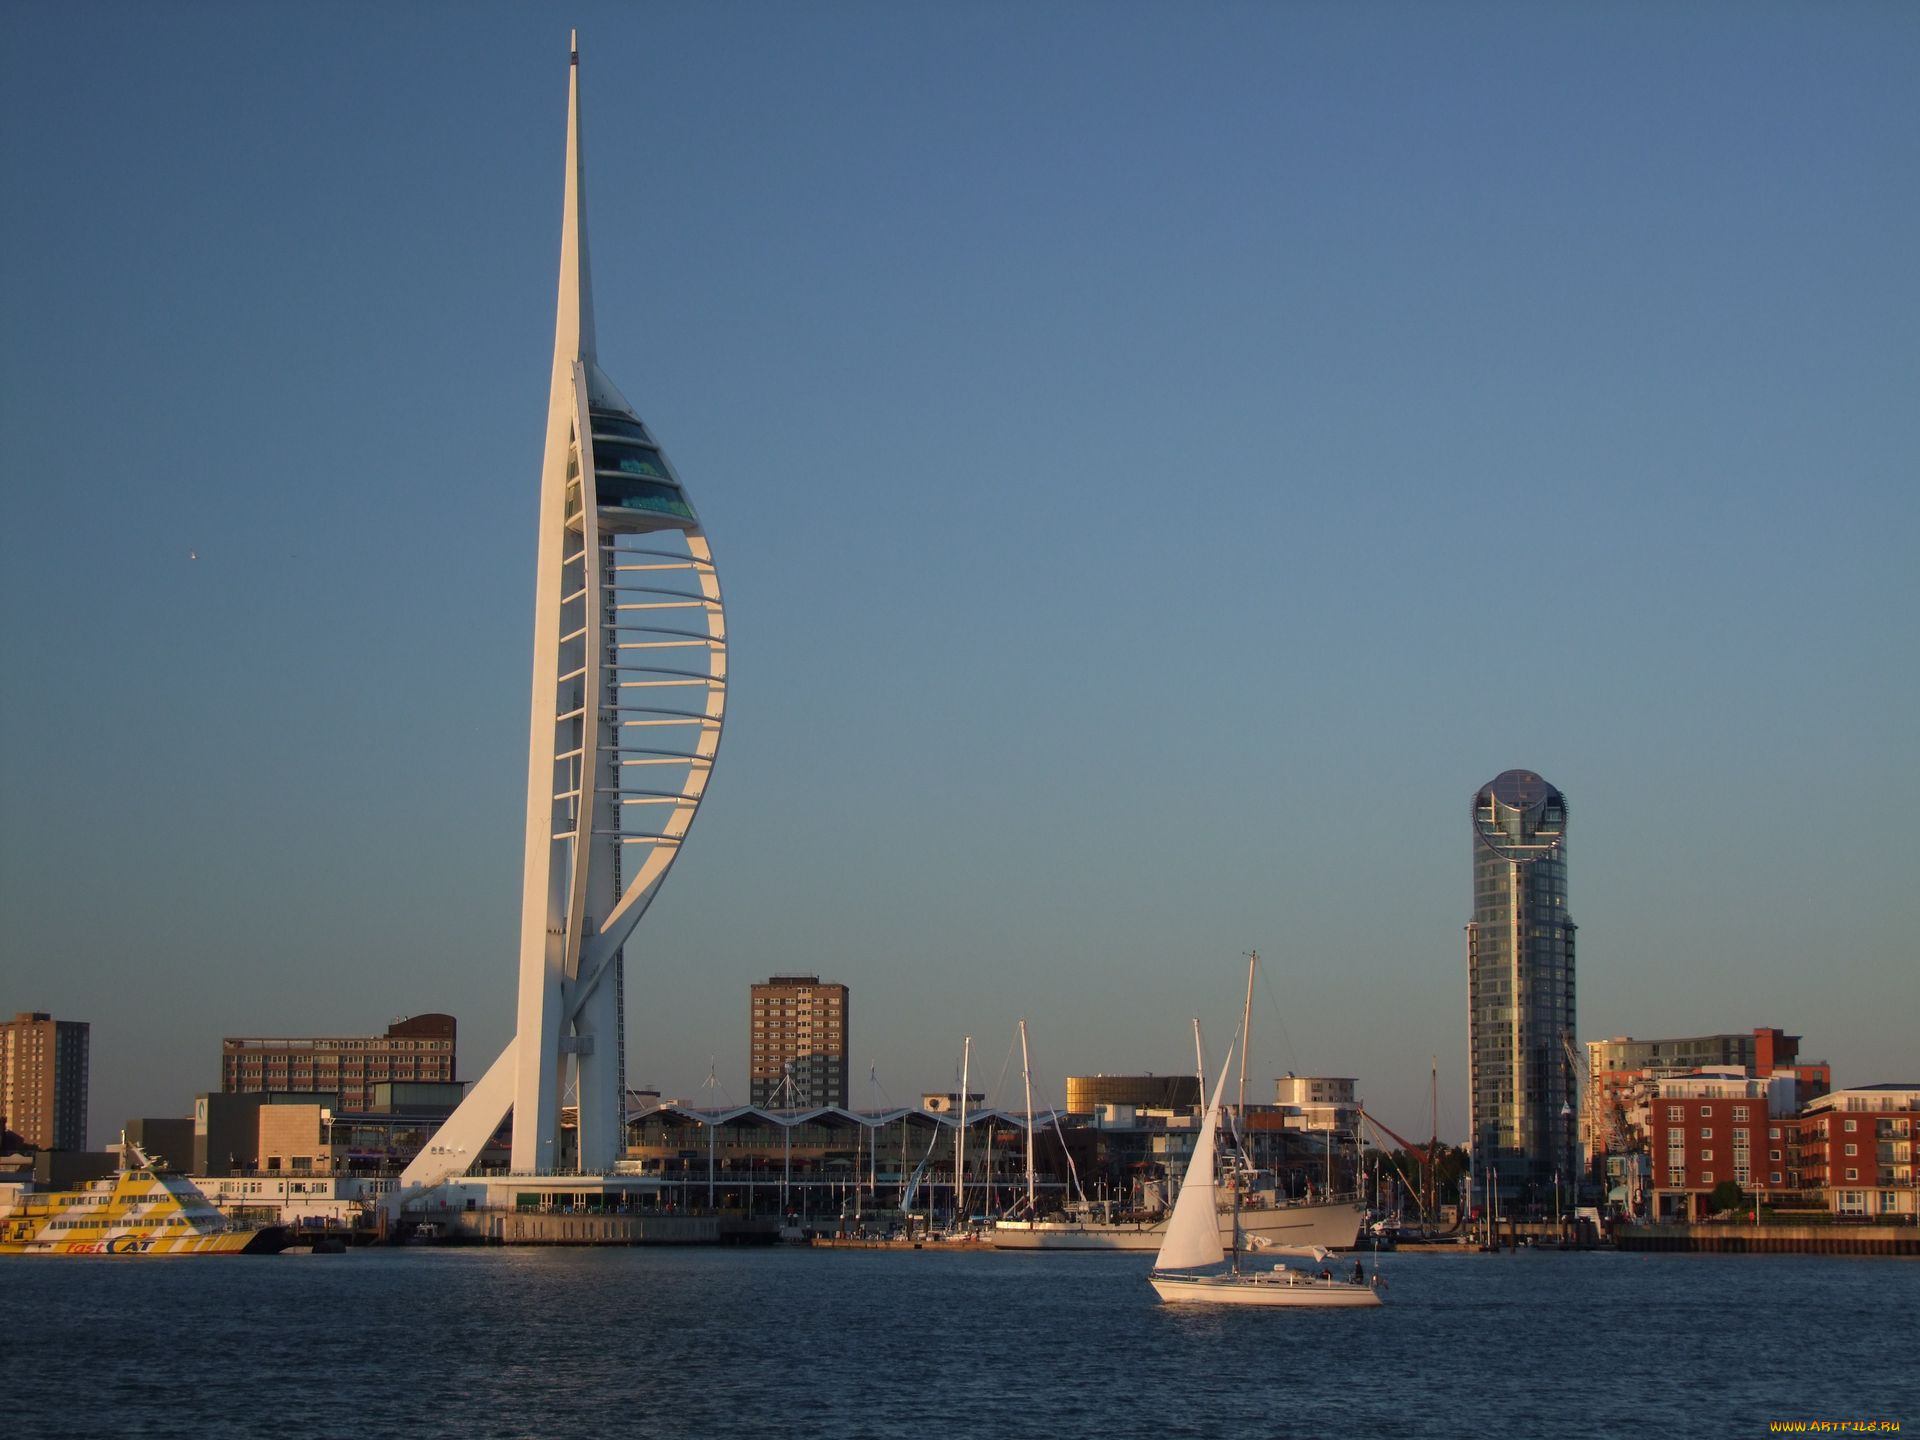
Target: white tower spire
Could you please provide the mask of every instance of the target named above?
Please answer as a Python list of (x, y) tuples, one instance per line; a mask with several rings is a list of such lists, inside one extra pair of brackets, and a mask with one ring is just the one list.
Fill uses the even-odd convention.
[(558, 302), (556, 309), (555, 375), (558, 379), (562, 365), (576, 358), (593, 359), (595, 354), (587, 239), (584, 218), (584, 163), (579, 100), (579, 62), (577, 30), (571, 40), (567, 142)]
[(516, 1036), (402, 1178), (399, 1194), (464, 1173), (511, 1110), (514, 1173), (605, 1172), (625, 1148), (623, 946), (674, 859), (698, 808), (718, 745), (725, 702), (726, 636), (719, 586), (704, 533), (676, 473), (652, 434), (596, 363), (584, 211), (577, 33), (570, 63), (567, 156), (554, 354), (541, 482)]

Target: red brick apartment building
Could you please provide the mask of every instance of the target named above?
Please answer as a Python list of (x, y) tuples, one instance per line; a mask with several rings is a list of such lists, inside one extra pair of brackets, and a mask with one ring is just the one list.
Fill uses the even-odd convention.
[(1826, 1061), (1799, 1061), (1800, 1037), (1769, 1026), (1746, 1032), (1643, 1041), (1627, 1036), (1588, 1043), (1588, 1091), (1581, 1118), (1581, 1134), (1589, 1167), (1595, 1174), (1606, 1170), (1606, 1157), (1638, 1149), (1650, 1138), (1646, 1109), (1655, 1081), (1707, 1071), (1739, 1070), (1763, 1080), (1788, 1073), (1797, 1081), (1800, 1104), (1831, 1090), (1831, 1068)]
[(451, 1083), (456, 1080), (456, 1020), (450, 1014), (426, 1013), (394, 1022), (383, 1036), (327, 1038), (225, 1038), (222, 1043), (222, 1091), (228, 1093), (282, 1092), (336, 1094), (343, 1112), (365, 1112), (372, 1107), (374, 1086), (383, 1082)]
[(1795, 1118), (1797, 1080), (1789, 1073), (1759, 1079), (1730, 1070), (1658, 1079), (1647, 1101), (1652, 1200), (1651, 1218), (1691, 1221), (1710, 1214), (1709, 1197), (1719, 1184), (1730, 1181), (1763, 1197), (1770, 1188), (1789, 1187), (1792, 1177), (1788, 1161)]
[(1920, 1139), (1920, 1085), (1884, 1084), (1840, 1090), (1813, 1100), (1801, 1114), (1799, 1128), (1800, 1186), (1810, 1199), (1823, 1193), (1827, 1209), (1837, 1215), (1913, 1221), (1920, 1210), (1920, 1173), (1916, 1172), (1914, 1146)]

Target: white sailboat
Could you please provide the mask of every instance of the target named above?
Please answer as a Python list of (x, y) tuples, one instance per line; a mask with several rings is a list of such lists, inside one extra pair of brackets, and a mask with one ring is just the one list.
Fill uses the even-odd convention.
[(1280, 1266), (1268, 1271), (1241, 1270), (1237, 1224), (1234, 1231), (1230, 1271), (1212, 1269), (1227, 1259), (1216, 1218), (1215, 1139), (1231, 1056), (1231, 1050), (1205, 1114), (1155, 1265), (1148, 1278), (1162, 1302), (1248, 1305), (1282, 1307), (1356, 1308), (1381, 1305), (1380, 1297), (1371, 1285), (1336, 1279), (1325, 1269), (1314, 1275)]

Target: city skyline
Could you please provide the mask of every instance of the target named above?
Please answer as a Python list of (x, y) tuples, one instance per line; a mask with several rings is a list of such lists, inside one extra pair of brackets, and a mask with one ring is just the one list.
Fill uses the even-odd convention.
[[(1066, 6), (1036, 14), (845, 7), (577, 15), (592, 74), (596, 301), (607, 366), (692, 478), (727, 565), (734, 692), (726, 751), (685, 864), (650, 914), (645, 993), (627, 997), (628, 1082), (697, 1097), (710, 1067), (741, 1102), (740, 988), (776, 970), (829, 973), (861, 994), (851, 1101), (950, 1089), (964, 1033), (989, 1093), (1026, 1015), (1038, 1074), (1189, 1070), (1196, 1009), (1217, 1057), (1238, 1018), (1244, 951), (1261, 952), (1255, 1072), (1350, 1075), (1389, 1124), (1421, 1134), (1430, 1056), (1439, 1056), (1443, 1134), (1467, 1126), (1458, 811), (1484, 776), (1525, 766), (1579, 801), (1580, 1039), (1788, 1026), (1849, 1085), (1912, 1079), (1900, 1010), (1920, 918), (1897, 843), (1920, 786), (1910, 754), (1920, 315), (1920, 133), (1905, 75), (1920, 17), (1887, 8), (1582, 11)], [(15, 680), (0, 701), (0, 1003), (91, 1023), (93, 1132), (216, 1086), (220, 1035), (359, 1033), (407, 1012), (455, 1014), (471, 1073), (512, 1035), (533, 501), (551, 314), (557, 68), (574, 15), (507, 5), (336, 19), (180, 6), (163, 13), (18, 4), (0, 18), (9, 324), (0, 335), (0, 657)], [(76, 521), (119, 456), (114, 506)]]

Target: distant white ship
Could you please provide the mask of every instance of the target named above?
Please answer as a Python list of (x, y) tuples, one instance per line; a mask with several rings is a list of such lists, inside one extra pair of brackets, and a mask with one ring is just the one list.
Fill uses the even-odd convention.
[[(1237, 1209), (1239, 1243), (1246, 1248), (1304, 1255), (1357, 1246), (1366, 1215), (1365, 1206), (1356, 1198), (1295, 1200), (1282, 1196), (1272, 1172), (1254, 1169), (1242, 1151), (1225, 1168), (1227, 1181), (1216, 1186), (1211, 1151), (1206, 1163), (1208, 1189), (1214, 1190), (1222, 1244), (1235, 1245)], [(1168, 1230), (1169, 1212), (1124, 1216), (1082, 1198), (1061, 1217), (1037, 1217), (1033, 1148), (1034, 1116), (1025, 1019), (1019, 1021), (1026, 1096), (1028, 1189), (1025, 1205), (1028, 1218), (998, 1219), (989, 1237), (994, 1248), (1017, 1250), (1160, 1250)], [(1250, 954), (1242, 1034), (1250, 1027), (1256, 956)], [(1245, 1096), (1245, 1049), (1241, 1050), (1240, 1087)], [(1199, 1025), (1194, 1021), (1196, 1056), (1199, 1052)]]
[[(1255, 1249), (1301, 1254), (1355, 1246), (1366, 1214), (1363, 1205), (1353, 1200), (1284, 1200), (1267, 1191), (1248, 1193), (1240, 1211), (1239, 1225), (1242, 1245)], [(996, 1222), (990, 1239), (995, 1248), (1026, 1250), (1159, 1250), (1167, 1232), (1167, 1217), (1106, 1218), (1090, 1208), (1058, 1218), (1033, 1220), (1005, 1219)], [(1235, 1227), (1231, 1204), (1217, 1210), (1223, 1244), (1231, 1244)]]

